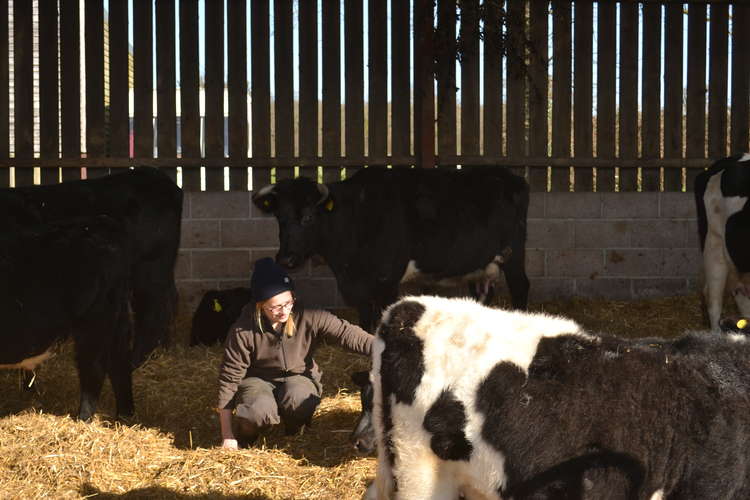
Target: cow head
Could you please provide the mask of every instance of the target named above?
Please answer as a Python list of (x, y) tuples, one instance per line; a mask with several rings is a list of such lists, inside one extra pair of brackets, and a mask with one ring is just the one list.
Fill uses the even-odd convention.
[(266, 186), (253, 195), (252, 201), (262, 212), (274, 215), (278, 221), (280, 246), (276, 259), (279, 264), (291, 269), (300, 266), (308, 257), (317, 252), (319, 233), (319, 223), (322, 213), (333, 211), (333, 203), (326, 185), (317, 183), (308, 178), (301, 178), (283, 180), (273, 185)]
[(350, 440), (358, 452), (364, 454), (371, 454), (375, 449), (375, 434), (372, 420), (373, 400), (373, 387), (369, 377), (369, 372), (365, 371), (353, 372), (351, 376), (353, 382), (360, 387), (360, 395), (362, 411), (350, 436)]

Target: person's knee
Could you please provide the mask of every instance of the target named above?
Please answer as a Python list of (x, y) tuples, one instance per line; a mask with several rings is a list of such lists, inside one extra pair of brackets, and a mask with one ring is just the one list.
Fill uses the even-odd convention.
[(263, 427), (278, 424), (280, 420), (278, 408), (275, 400), (271, 397), (258, 398), (249, 402), (238, 404), (235, 411), (238, 420), (243, 420), (258, 427)]
[(279, 398), (279, 411), (286, 422), (294, 427), (309, 423), (315, 410), (321, 401), (317, 388), (311, 381), (298, 381), (294, 383), (285, 384)]

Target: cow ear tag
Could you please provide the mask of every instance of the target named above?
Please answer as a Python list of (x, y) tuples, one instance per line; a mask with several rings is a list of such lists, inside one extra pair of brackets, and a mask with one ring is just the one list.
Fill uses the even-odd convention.
[(263, 201), (263, 206), (267, 208), (268, 207), (270, 206), (270, 201), (267, 199)]
[(332, 211), (334, 206), (334, 202), (333, 199), (329, 199), (325, 204), (324, 207), (326, 211)]
[(213, 308), (214, 312), (218, 312), (217, 313), (222, 311), (222, 307), (218, 299), (214, 299), (213, 302)]
[(744, 318), (737, 321), (736, 325), (738, 329), (743, 329), (748, 325), (748, 321)]

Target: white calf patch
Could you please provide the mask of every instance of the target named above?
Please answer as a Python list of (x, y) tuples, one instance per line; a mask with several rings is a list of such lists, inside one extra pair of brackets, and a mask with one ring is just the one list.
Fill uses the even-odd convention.
[(746, 152), (745, 152), (742, 157), (738, 160), (736, 161), (741, 162), (750, 161), (750, 153)]
[(274, 184), (270, 184), (266, 186), (265, 186), (259, 190), (255, 196), (259, 198), (273, 192), (276, 186)]
[(41, 364), (52, 356), (52, 352), (48, 350), (43, 353), (29, 358), (27, 358), (18, 363), (14, 364), (0, 364), (0, 369), (23, 369), (29, 371), (33, 371)]
[(417, 265), (416, 260), (410, 260), (404, 273), (400, 280), (402, 284), (410, 282), (423, 282), (433, 284), (442, 287), (455, 287), (471, 283), (486, 281), (494, 282), (499, 280), (505, 258), (500, 255), (495, 255), (492, 261), (482, 268), (479, 268), (466, 274), (450, 277), (436, 278), (432, 275), (422, 272)]
[(650, 496), (650, 500), (664, 500), (664, 491), (660, 489), (653, 493), (651, 497)]
[[(711, 177), (708, 181), (703, 199), (706, 211), (708, 231), (707, 231), (703, 254), (705, 278), (705, 292), (711, 329), (717, 330), (722, 308), (723, 296), (727, 287), (727, 282), (736, 283), (738, 279), (736, 269), (730, 258), (726, 247), (725, 232), (726, 222), (729, 217), (743, 209), (748, 199), (747, 197), (723, 197), (721, 191), (721, 185), (723, 172)], [(747, 306), (743, 302), (739, 301), (740, 307), (746, 310)]]
[(417, 266), (416, 265), (416, 261), (410, 260), (407, 265), (407, 267), (399, 283), (405, 283), (415, 279), (421, 274)]

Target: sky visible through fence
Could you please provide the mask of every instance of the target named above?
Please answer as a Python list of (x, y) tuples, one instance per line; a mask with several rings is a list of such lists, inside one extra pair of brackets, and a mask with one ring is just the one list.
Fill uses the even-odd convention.
[[(200, 72), (201, 78), (205, 77), (205, 58), (204, 54), (205, 40), (205, 0), (199, 0), (199, 44)], [(294, 34), (293, 45), (294, 60), (298, 60), (299, 50), (299, 38), (298, 33), (299, 23), (297, 15), (299, 2), (307, 0), (293, 0), (293, 30)], [(322, 57), (322, 41), (321, 0), (308, 0), (316, 2), (318, 13), (318, 54)], [(687, 9), (688, 3), (684, 3), (683, 44), (683, 57), (687, 57), (688, 49), (687, 24)], [(368, 9), (363, 10), (365, 34), (363, 38), (364, 46), (364, 57), (367, 61), (368, 47)], [(594, 28), (593, 35), (594, 57), (596, 56), (598, 44), (597, 37), (597, 15), (598, 5), (594, 2), (593, 9)], [(551, 79), (554, 61), (552, 55), (552, 35), (550, 27), (548, 53), (551, 63), (549, 67), (548, 74)], [(298, 66), (294, 66), (294, 89), (296, 98), (299, 92)], [(227, 78), (227, 39), (225, 30), (224, 38), (225, 82)], [(616, 35), (616, 47), (620, 46), (619, 33), (620, 20), (618, 7), (616, 25), (618, 29)], [(391, 50), (390, 22), (388, 24), (387, 53), (390, 60)], [(322, 89), (322, 65), (319, 60), (318, 69), (318, 88)], [(596, 86), (597, 70), (597, 58), (592, 59), (594, 84)], [(643, 44), (642, 19), (639, 19), (639, 47)], [(484, 46), (480, 43), (480, 72), (483, 73), (483, 58)], [(341, 0), (340, 18), (342, 26), (344, 22), (344, 0)], [(460, 86), (461, 65), (456, 63), (456, 73), (457, 81)], [(177, 34), (177, 43), (179, 43), (179, 11), (175, 18)], [(271, 35), (273, 38), (274, 13), (271, 9), (270, 16)], [(271, 64), (271, 89), (273, 97), (274, 68)], [(131, 22), (129, 32), (129, 42), (133, 45), (133, 31)], [(683, 81), (687, 81), (687, 63), (683, 67)], [(484, 89), (480, 86), (480, 102), (484, 102)], [(132, 20), (132, 10), (133, 0), (129, 0), (129, 15)], [(248, 36), (250, 32), (250, 10), (247, 14)], [(341, 46), (345, 47), (344, 31), (341, 31)], [(180, 71), (180, 60), (176, 58), (177, 76)], [(247, 68), (251, 68), (250, 50), (248, 52)], [(706, 83), (708, 83), (708, 72), (709, 58), (706, 62)], [(369, 75), (365, 71), (364, 78), (366, 88), (368, 84)], [(640, 74), (642, 70), (642, 58), (639, 57), (638, 66)], [(550, 8), (549, 21), (548, 26), (552, 26), (552, 12)], [(154, 75), (156, 72), (156, 55), (154, 46)], [(390, 79), (388, 85), (388, 100), (391, 98)], [(274, 43), (271, 43), (271, 60), (273, 60)], [(728, 48), (730, 61), (732, 54), (732, 49), (731, 44)], [(664, 43), (661, 47), (661, 57), (664, 58)], [(731, 80), (731, 65), (728, 69), (728, 79)], [(226, 0), (214, 0), (224, 2), (224, 11), (226, 16)], [(390, 20), (390, 2), (388, 2), (388, 19)], [(641, 82), (639, 78), (639, 98), (641, 97)], [(156, 31), (155, 9), (153, 15), (154, 26)], [(664, 23), (662, 23), (662, 41), (664, 37)], [(616, 58), (619, 68), (619, 49)], [(461, 28), (457, 19), (456, 30)], [(730, 34), (732, 29), (730, 8)], [(594, 89), (594, 105), (596, 102), (596, 94)], [(664, 18), (664, 7), (662, 7), (662, 18)], [(343, 64), (343, 50), (340, 58)], [(662, 64), (662, 78), (665, 65)], [(345, 80), (342, 73), (342, 87)], [(731, 101), (731, 87), (728, 96)], [(319, 98), (322, 98), (322, 93), (319, 89)], [(109, 0), (106, 0), (106, 5), (108, 10)], [(503, 62), (503, 72), (507, 71)], [(662, 87), (662, 105), (664, 90)], [(639, 17), (644, 16), (641, 10)], [(711, 48), (707, 47), (707, 55)], [(457, 97), (460, 102), (460, 93)], [(412, 6), (414, 1), (409, 1)], [(708, 20), (710, 19), (710, 10)]]
[[(199, 69), (201, 81), (205, 79), (205, 38), (206, 34), (205, 21), (206, 2), (221, 1), (224, 5), (224, 45), (224, 82), (227, 83), (228, 62), (227, 49), (231, 41), (227, 40), (227, 9), (226, 0), (198, 0), (198, 19)], [(299, 98), (299, 4), (307, 0), (294, 0), (292, 22), (293, 36), (292, 40), (293, 52), (293, 93), (295, 101)], [(592, 45), (594, 49), (590, 59), (593, 68), (592, 75), (593, 82), (592, 93), (592, 118), (595, 119), (597, 106), (597, 66), (598, 28), (597, 23), (598, 5), (594, 2), (593, 7)], [(318, 101), (322, 99), (323, 78), (322, 21), (322, 0), (309, 0), (317, 5), (317, 38), (318, 44), (317, 59)], [(620, 89), (620, 4), (616, 8), (616, 28), (615, 40), (616, 54), (614, 60), (616, 64), (615, 91), (616, 105), (619, 109)], [(274, 47), (274, 8), (269, 8), (270, 38), (269, 48), (270, 92), (273, 106), (275, 88)], [(688, 17), (687, 10), (689, 3), (682, 3), (683, 9), (683, 41), (682, 88), (686, 89), (688, 68)], [(552, 38), (553, 12), (549, 9), (547, 54), (549, 61), (547, 68), (548, 77), (551, 81), (554, 66)], [(638, 50), (637, 109), (641, 112), (643, 101), (642, 91), (643, 79), (643, 52)], [(664, 6), (662, 6), (662, 19), (660, 41), (660, 73), (659, 78), (663, 80), (665, 71), (664, 56), (666, 41)], [(177, 89), (179, 89), (180, 73), (180, 59), (177, 53), (180, 41), (179, 9), (175, 9), (175, 21), (176, 39), (175, 56)], [(363, 16), (363, 59), (367, 63), (369, 50), (368, 43), (368, 2), (365, 0), (365, 7), (362, 12)], [(156, 75), (156, 64), (157, 60), (155, 43), (158, 26), (156, 22), (156, 9), (152, 9), (152, 19), (154, 28), (152, 49), (153, 63), (153, 74)], [(345, 66), (345, 51), (347, 47), (345, 36), (345, 29), (340, 29), (340, 49), (339, 56), (341, 67)], [(11, 83), (10, 92), (12, 101), (13, 87), (13, 76), (12, 72), (13, 62), (13, 30), (9, 31), (9, 56), (11, 71), (10, 79)], [(643, 48), (643, 38), (644, 14), (642, 4), (639, 9), (638, 34), (638, 46)], [(133, 25), (133, 2), (139, 0), (128, 0), (129, 22), (129, 41), (132, 46), (134, 40)], [(706, 51), (705, 81), (708, 87), (711, 46), (707, 42)], [(365, 104), (368, 99), (369, 74), (366, 65), (363, 72), (364, 83), (363, 92)], [(391, 60), (392, 51), (391, 42), (391, 23), (387, 22), (387, 60)], [(479, 43), (480, 54), (478, 58), (481, 78), (484, 73), (484, 43)], [(341, 103), (344, 104), (346, 97), (345, 72), (341, 70)], [(251, 35), (251, 9), (247, 8), (247, 44), (250, 45)], [(391, 73), (389, 68), (387, 76), (387, 99), (390, 104), (392, 98)], [(461, 88), (461, 65), (455, 60), (456, 76), (456, 87)], [(664, 109), (666, 85), (660, 85), (660, 108)], [(345, 1), (341, 0), (339, 12), (340, 16), (340, 25), (344, 24)], [(252, 67), (251, 50), (247, 50), (247, 64), (248, 80)], [(734, 6), (729, 6), (729, 31), (728, 36), (733, 28), (732, 21)], [(479, 85), (480, 106), (484, 104), (484, 85)], [(35, 109), (34, 124), (36, 131), (39, 127), (39, 111)], [(399, 0), (386, 1), (388, 19), (390, 22), (391, 12), (391, 3)], [(82, 99), (85, 99), (85, 73), (81, 79)], [(81, 20), (80, 25), (83, 33), (85, 11), (81, 7), (80, 12)], [(507, 72), (506, 61), (503, 57), (500, 68), (504, 76)], [(728, 103), (732, 101), (732, 87), (730, 84), (726, 93)], [(727, 67), (727, 81), (732, 81), (732, 64)], [(85, 133), (81, 133), (82, 151), (86, 152)], [(105, 20), (109, 9), (110, 0), (104, 0)], [(728, 61), (732, 60), (732, 46), (730, 42), (727, 47), (728, 53)], [(461, 106), (461, 92), (457, 90), (456, 99), (457, 106)], [(35, 158), (39, 156), (39, 146), (35, 140), (34, 149)], [(710, 18), (713, 6), (708, 5), (706, 23)], [(573, 42), (573, 57), (581, 57)], [(503, 101), (505, 101), (507, 88), (501, 85)], [(682, 115), (685, 114), (685, 94), (683, 93)], [(224, 100), (224, 109), (227, 109), (228, 101), (225, 93)], [(177, 115), (180, 116), (180, 103), (178, 98), (177, 105)], [(707, 26), (707, 41), (711, 39), (709, 34), (711, 26)], [(460, 25), (457, 19), (456, 32), (460, 33)], [(83, 59), (85, 52), (83, 45), (80, 52)], [(410, 82), (413, 83), (413, 71), (410, 71)], [(132, 111), (133, 101), (132, 94), (129, 103)], [(202, 98), (200, 116), (204, 114)], [(551, 99), (552, 88), (550, 84), (548, 92)], [(457, 121), (460, 122), (460, 113), (456, 113)], [(13, 154), (13, 144), (11, 139), (11, 157)], [(85, 43), (85, 37), (81, 36), (82, 45)], [(461, 146), (460, 141), (457, 145), (459, 154)], [(413, 48), (413, 35), (409, 43)], [(410, 67), (415, 61), (410, 57)], [(13, 134), (13, 124), (11, 123), (11, 138)], [(483, 131), (480, 129), (480, 142)], [(438, 15), (434, 15), (437, 24)], [(13, 9), (9, 9), (12, 16)], [(575, 24), (575, 17), (571, 20)], [(437, 92), (437, 83), (434, 88)], [(153, 145), (156, 149), (156, 140)], [(86, 118), (82, 115), (82, 121)], [(460, 129), (460, 123), (456, 124)], [(130, 126), (132, 131), (132, 121)]]

